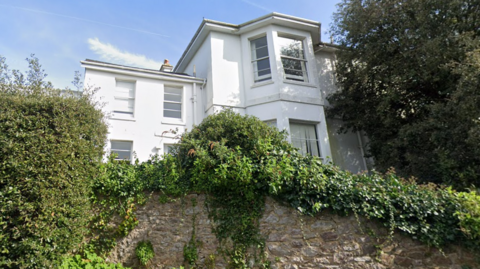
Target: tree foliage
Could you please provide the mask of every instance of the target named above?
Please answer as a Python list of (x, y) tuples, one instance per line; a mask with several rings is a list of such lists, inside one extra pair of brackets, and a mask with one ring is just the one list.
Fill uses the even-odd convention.
[(334, 15), (334, 23), (331, 30), (337, 42), (345, 48), (338, 52), (337, 77), (341, 91), (327, 98), (333, 107), (328, 111), (331, 117), (341, 118), (344, 122), (344, 129), (363, 130), (370, 139), (369, 152), (375, 161), (376, 168), (384, 172), (392, 166), (403, 176), (414, 176), (425, 182), (452, 184), (458, 188), (466, 188), (473, 184), (480, 186), (480, 60), (480, 14), (480, 0), (442, 0), (428, 1), (406, 0), (343, 0), (338, 6), (338, 10)]
[(81, 96), (73, 95), (54, 89), (51, 83), (44, 81), (46, 75), (35, 57), (28, 59), (29, 71), (25, 74), (17, 70), (9, 71), (4, 59), (0, 57), (0, 268), (43, 268), (58, 265), (63, 255), (78, 247), (83, 240), (90, 214), (89, 199), (91, 179), (98, 173), (98, 166), (101, 161), (107, 128), (103, 120), (103, 115), (96, 107), (88, 92)]

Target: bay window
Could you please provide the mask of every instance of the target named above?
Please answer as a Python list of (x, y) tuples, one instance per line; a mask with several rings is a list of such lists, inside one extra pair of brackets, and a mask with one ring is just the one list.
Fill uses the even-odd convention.
[(300, 153), (304, 155), (309, 154), (313, 156), (317, 156), (320, 157), (319, 143), (316, 130), (316, 125), (314, 124), (292, 123), (291, 121), (290, 126), (290, 130), (291, 140), (294, 147), (298, 148)]
[(295, 81), (308, 82), (308, 78), (307, 74), (305, 54), (304, 51), (303, 41), (288, 37), (279, 36), (278, 38), (280, 45), (280, 53), (284, 74), (286, 80), (291, 80)]

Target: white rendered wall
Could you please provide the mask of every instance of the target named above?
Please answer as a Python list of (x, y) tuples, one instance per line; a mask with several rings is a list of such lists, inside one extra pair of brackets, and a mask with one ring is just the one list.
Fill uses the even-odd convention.
[(212, 75), (213, 97), (213, 104), (217, 106), (223, 106), (240, 109), (241, 111), (244, 107), (243, 77), (242, 64), (243, 64), (240, 39), (238, 36), (234, 35), (216, 32), (213, 32), (209, 35), (211, 36), (212, 54)]
[(193, 74), (194, 66), (196, 71), (196, 77), (202, 78), (206, 79), (206, 83), (204, 86), (204, 88), (197, 92), (197, 120), (196, 124), (199, 124), (204, 117), (209, 114), (208, 111), (210, 111), (213, 104), (213, 98), (212, 75), (212, 60), (211, 41), (210, 34), (204, 41), (191, 60), (188, 64), (186, 68), (183, 72), (192, 76), (195, 74)]
[(367, 166), (365, 158), (362, 156), (364, 155), (362, 151), (360, 137), (357, 133), (348, 132), (339, 134), (338, 131), (341, 126), (341, 120), (328, 119), (327, 123), (330, 140), (330, 144), (332, 152), (332, 157), (335, 164), (343, 169), (351, 171), (353, 173), (358, 173), (367, 170)]
[[(170, 81), (132, 76), (109, 72), (90, 70), (87, 68), (85, 75), (85, 85), (99, 87), (99, 91), (96, 94), (100, 102), (104, 103), (103, 111), (109, 116), (108, 122), (109, 126), (107, 150), (110, 151), (110, 140), (127, 141), (133, 141), (133, 150), (140, 161), (146, 161), (151, 155), (164, 153), (164, 144), (173, 144), (178, 141), (175, 136), (171, 131), (178, 129), (178, 134), (183, 133), (186, 129), (191, 129), (192, 123), (192, 105), (191, 98), (193, 83), (180, 82)], [(130, 119), (120, 117), (112, 113), (113, 109), (116, 80), (123, 80), (135, 82), (135, 96), (134, 117)], [(183, 87), (182, 120), (163, 117), (164, 85)]]
[[(364, 143), (362, 143), (362, 137), (357, 133), (348, 132), (339, 134), (338, 131), (342, 125), (342, 121), (337, 119), (328, 119), (327, 124), (333, 163), (346, 170), (356, 173), (367, 170), (367, 163), (364, 157)], [(324, 98), (338, 90), (335, 78), (335, 55), (331, 52), (320, 51), (315, 54), (318, 73), (317, 77), (322, 95), (325, 100), (325, 104), (328, 105), (328, 101)]]
[(323, 108), (322, 106), (281, 101), (277, 101), (254, 106), (247, 107), (247, 114), (258, 117), (260, 120), (265, 121), (275, 120), (279, 130), (285, 130), (290, 134), (290, 122), (305, 123), (315, 125), (318, 137), (321, 156), (324, 160), (331, 158), (331, 154), (328, 135)]

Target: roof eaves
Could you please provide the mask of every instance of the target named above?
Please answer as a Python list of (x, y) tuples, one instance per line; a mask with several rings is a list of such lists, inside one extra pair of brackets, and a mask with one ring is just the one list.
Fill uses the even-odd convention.
[(126, 71), (130, 71), (134, 72), (141, 73), (156, 75), (160, 75), (185, 79), (198, 80), (203, 80), (203, 79), (191, 76), (187, 74), (181, 73), (169, 72), (165, 72), (152, 69), (141, 68), (122, 65), (105, 62), (89, 59), (84, 60), (86, 61), (80, 61), (82, 65), (86, 68), (88, 68), (88, 66), (100, 67), (121, 70)]
[(180, 67), (196, 41), (203, 30), (207, 24), (209, 24), (224, 27), (235, 28), (232, 30), (239, 30), (244, 27), (248, 26), (267, 19), (271, 19), (278, 18), (282, 19), (291, 20), (320, 27), (322, 23), (315, 21), (306, 19), (288, 15), (280, 13), (273, 12), (257, 18), (246, 22), (241, 24), (234, 24), (217, 21), (208, 19), (203, 19), (202, 22), (184, 51), (177, 63), (174, 69), (174, 73)]

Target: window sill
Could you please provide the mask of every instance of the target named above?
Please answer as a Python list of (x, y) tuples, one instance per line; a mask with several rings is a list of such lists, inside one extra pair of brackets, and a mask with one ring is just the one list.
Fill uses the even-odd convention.
[(273, 84), (274, 82), (273, 80), (269, 80), (267, 81), (263, 81), (255, 83), (251, 86), (251, 88), (255, 88), (267, 85)]
[(166, 118), (162, 119), (161, 123), (163, 124), (170, 125), (177, 125), (184, 126), (186, 125), (184, 121), (180, 120), (175, 120), (165, 119)]
[(317, 88), (317, 86), (308, 82), (302, 82), (298, 81), (286, 80), (284, 78), (283, 82), (286, 84), (290, 84), (304, 86), (313, 88)]
[(111, 117), (108, 119), (116, 120), (125, 121), (136, 122), (136, 119), (132, 118), (123, 118), (115, 117)]

